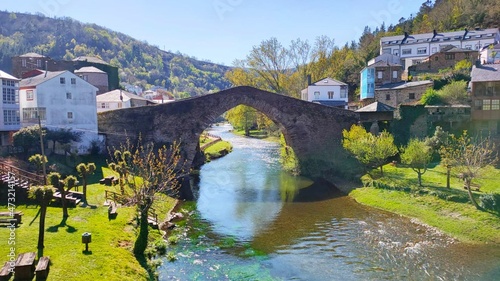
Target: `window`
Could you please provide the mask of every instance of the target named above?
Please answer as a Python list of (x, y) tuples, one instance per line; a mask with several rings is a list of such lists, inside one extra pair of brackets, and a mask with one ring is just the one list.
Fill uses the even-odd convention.
[(482, 110), (491, 110), (491, 100), (483, 100), (483, 105)]
[(489, 86), (486, 88), (486, 96), (493, 96), (493, 87)]
[(347, 98), (347, 86), (341, 86), (340, 94), (340, 98)]
[(120, 103), (122, 102), (118, 103), (118, 108), (122, 108), (122, 103)]
[(334, 92), (332, 91), (328, 91), (328, 99), (333, 99), (334, 95)]
[(383, 54), (390, 54), (391, 53), (391, 49), (389, 48), (384, 48), (383, 50)]
[(16, 93), (16, 90), (9, 88), (3, 88), (3, 103), (6, 104), (15, 104), (19, 101), (18, 100)]
[(71, 78), (71, 83), (72, 85), (76, 85), (76, 78)]
[(396, 79), (398, 78), (398, 71), (393, 71), (393, 78)]
[(22, 67), (26, 67), (27, 65), (26, 59), (22, 59)]
[(28, 101), (32, 101), (34, 98), (33, 90), (27, 90), (26, 93), (26, 100)]
[(466, 52), (468, 53), (465, 53), (465, 58), (468, 59), (470, 58), (470, 53)]
[(398, 49), (394, 49), (393, 51), (393, 55), (398, 56), (399, 56), (399, 50)]
[(377, 77), (378, 79), (382, 79), (383, 77), (383, 72), (382, 71), (378, 71), (377, 73)]
[(69, 119), (73, 119), (73, 112), (67, 112), (67, 118)]
[(465, 49), (472, 50), (472, 45), (465, 45)]
[(66, 99), (72, 99), (72, 94), (69, 92), (67, 92), (66, 95)]
[(320, 95), (320, 93), (321, 92), (318, 91), (314, 92), (314, 97), (315, 99), (319, 99)]
[(435, 47), (434, 46), (431, 50), (432, 55), (433, 54), (437, 52), (437, 48)]
[(20, 120), (19, 111), (17, 110), (5, 110), (3, 111), (4, 115), (4, 125), (18, 125), (20, 124)]
[(482, 110), (483, 102), (482, 100), (475, 100), (474, 105), (474, 109), (477, 110)]
[(410, 49), (403, 49), (402, 52), (403, 55), (410, 55), (412, 52), (412, 50)]
[(38, 117), (39, 115), (41, 120), (46, 120), (46, 108), (42, 107), (38, 108), (34, 107), (35, 108), (23, 108), (22, 111), (23, 116), (23, 120), (38, 119)]
[(42, 66), (41, 60), (39, 59), (38, 59), (36, 64), (38, 68), (41, 68)]
[(423, 47), (425, 48), (418, 48), (417, 50), (417, 54), (426, 54), (427, 52), (427, 48)]
[(60, 77), (60, 84), (65, 84), (65, 78), (64, 77)]
[(445, 54), (445, 59), (448, 60), (454, 60), (455, 58), (455, 54)]
[(385, 100), (391, 100), (391, 98), (390, 94), (386, 94), (386, 96)]
[(481, 44), (476, 44), (475, 46), (475, 50), (479, 50), (481, 48)]
[(107, 103), (101, 103), (101, 108), (105, 109), (103, 108), (109, 108), (109, 104)]
[(414, 98), (415, 100), (415, 93), (409, 93), (409, 99), (413, 100)]
[(499, 110), (500, 108), (500, 100), (491, 100), (491, 110)]
[(367, 74), (367, 78), (371, 79), (372, 78), (374, 77), (374, 71), (376, 70), (372, 69), (368, 69)]

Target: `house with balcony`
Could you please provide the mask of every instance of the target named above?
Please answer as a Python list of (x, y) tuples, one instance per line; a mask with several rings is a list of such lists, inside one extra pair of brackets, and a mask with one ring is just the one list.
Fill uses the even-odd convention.
[(498, 43), (500, 40), (500, 32), (498, 28), (491, 28), (487, 29), (478, 29), (438, 33), (435, 29), (432, 33), (416, 34), (410, 34), (406, 33), (402, 35), (383, 37), (380, 40), (380, 54), (392, 54), (401, 57), (402, 63), (406, 71), (410, 66), (421, 63), (425, 59), (434, 54), (440, 51), (447, 46), (451, 45), (457, 48), (479, 51), (485, 46)]
[(40, 120), (43, 126), (50, 130), (65, 129), (70, 129), (75, 132), (81, 133), (81, 142), (72, 144), (72, 151), (78, 151), (78, 153), (86, 153), (91, 146), (92, 142), (98, 139), (97, 130), (97, 115), (96, 96), (97, 88), (73, 73), (69, 71), (44, 71), (39, 75), (23, 79), (20, 82), (19, 98), (20, 110), (21, 126), (25, 127), (37, 124)]
[(500, 64), (474, 65), (471, 74), (471, 81), (470, 85), (472, 105), (471, 114), (471, 118), (472, 126), (475, 131), (496, 136), (500, 135)]
[(12, 144), (12, 134), (20, 129), (20, 118), (19, 95), (19, 79), (5, 72), (0, 70), (0, 87), (2, 94), (2, 102), (0, 105), (1, 116), (0, 127), (0, 146), (6, 146)]
[(400, 64), (389, 61), (380, 60), (370, 64), (361, 71), (360, 74), (361, 79), (360, 84), (360, 99), (364, 104), (368, 104), (374, 101), (375, 95), (375, 89), (383, 85), (401, 82), (401, 77), (403, 70), (402, 66)]
[(348, 85), (340, 81), (327, 77), (313, 83), (309, 83), (308, 88), (301, 90), (301, 99), (307, 101), (318, 103), (323, 105), (347, 109), (348, 105)]
[(119, 109), (124, 108), (138, 107), (152, 105), (157, 104), (151, 100), (145, 98), (128, 92), (123, 90), (118, 90), (118, 89), (96, 96), (97, 108), (97, 112), (102, 112), (106, 111)]

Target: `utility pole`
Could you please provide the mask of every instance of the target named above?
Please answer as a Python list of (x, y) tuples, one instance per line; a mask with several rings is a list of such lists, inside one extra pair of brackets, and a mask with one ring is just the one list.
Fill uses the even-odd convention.
[(41, 124), (41, 118), (39, 113), (38, 111), (38, 116), (39, 130), (41, 147), (42, 159), (42, 168), (43, 172), (44, 184), (47, 184), (46, 166), (45, 159), (46, 159), (44, 151), (43, 134), (43, 132)]

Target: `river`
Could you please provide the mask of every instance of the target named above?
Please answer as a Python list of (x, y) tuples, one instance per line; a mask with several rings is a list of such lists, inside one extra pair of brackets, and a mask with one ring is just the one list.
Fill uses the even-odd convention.
[(168, 249), (176, 253), (177, 260), (173, 262), (164, 261), (159, 270), (161, 280), (500, 280), (500, 247), (496, 245), (477, 246), (460, 243), (433, 229), (406, 218), (361, 205), (324, 183), (314, 183), (306, 178), (292, 176), (282, 171), (279, 161), (279, 144), (233, 135), (228, 124), (211, 128), (209, 132), (233, 143), (233, 152), (224, 157), (205, 164), (194, 184), (196, 203), (185, 226), (175, 232), (180, 238), (178, 244)]

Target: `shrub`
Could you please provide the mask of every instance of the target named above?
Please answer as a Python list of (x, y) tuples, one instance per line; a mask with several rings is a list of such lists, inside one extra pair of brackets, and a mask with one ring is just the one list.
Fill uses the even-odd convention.
[(166, 242), (162, 239), (160, 239), (155, 242), (154, 246), (156, 250), (159, 255), (164, 255), (166, 252), (167, 246), (168, 246)]
[(496, 193), (488, 193), (490, 194), (485, 194), (480, 196), (479, 200), (479, 204), (483, 209), (490, 210), (495, 212), (500, 213), (500, 194)]
[(168, 244), (173, 245), (177, 244), (179, 239), (178, 236), (174, 235), (170, 236), (168, 238)]
[(172, 262), (176, 260), (177, 258), (174, 252), (170, 251), (171, 252), (168, 252), (166, 257), (169, 262)]
[(422, 97), (421, 99), (421, 103), (424, 105), (432, 105), (441, 104), (442, 102), (441, 96), (439, 95), (438, 91), (435, 90), (431, 88), (428, 88)]

